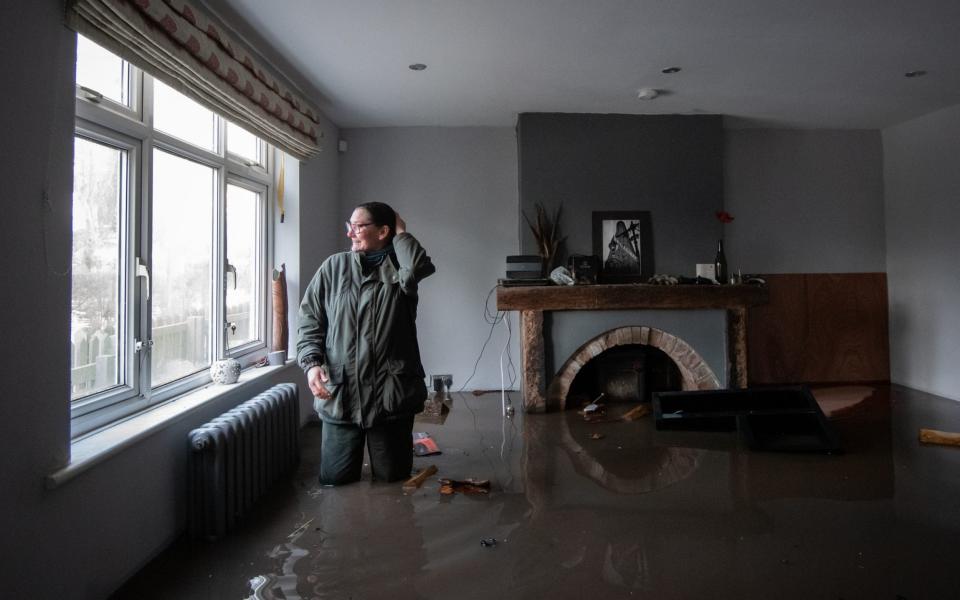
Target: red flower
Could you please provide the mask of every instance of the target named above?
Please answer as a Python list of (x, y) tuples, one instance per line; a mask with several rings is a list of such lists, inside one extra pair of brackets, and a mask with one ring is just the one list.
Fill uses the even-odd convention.
[(717, 218), (720, 222), (724, 224), (732, 222), (734, 218), (729, 212), (722, 210), (715, 213)]

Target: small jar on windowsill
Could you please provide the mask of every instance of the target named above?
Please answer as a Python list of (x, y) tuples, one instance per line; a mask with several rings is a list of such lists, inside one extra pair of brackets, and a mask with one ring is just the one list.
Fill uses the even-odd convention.
[(240, 362), (235, 359), (230, 358), (216, 361), (211, 365), (210, 372), (211, 379), (214, 383), (223, 384), (232, 384), (237, 382), (240, 376), (241, 366)]

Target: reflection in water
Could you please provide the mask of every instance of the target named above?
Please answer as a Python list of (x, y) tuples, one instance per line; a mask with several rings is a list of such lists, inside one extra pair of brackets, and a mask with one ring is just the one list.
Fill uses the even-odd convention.
[[(956, 505), (960, 451), (917, 445), (917, 425), (947, 428), (960, 417), (960, 405), (898, 390), (895, 403), (886, 387), (844, 409), (834, 421), (846, 452), (837, 456), (746, 452), (735, 433), (656, 432), (652, 420), (585, 425), (575, 413), (520, 414), (505, 422), (499, 397), (458, 395), (445, 423), (416, 426), (438, 442), (442, 455), (415, 458), (416, 468), (435, 464), (440, 472), (407, 496), (399, 484), (360, 483), (338, 488), (317, 488), (318, 430), (304, 430), (304, 463), (279, 507), (245, 521), (242, 530), (218, 543), (170, 558), (116, 598), (246, 597), (250, 599), (393, 598), (800, 598), (953, 597), (960, 586), (960, 574), (953, 563), (960, 534)], [(439, 497), (438, 477), (490, 479), (490, 495)], [(860, 390), (814, 391), (818, 401), (845, 402)], [(486, 538), (497, 538), (496, 546), (481, 546)]]
[(871, 386), (855, 385), (848, 386), (834, 386), (815, 388), (813, 392), (817, 401), (825, 415), (829, 418), (836, 418), (855, 415), (859, 411), (867, 407), (868, 402), (874, 395), (876, 388)]
[(314, 519), (311, 518), (296, 528), (288, 537), (288, 542), (275, 546), (268, 556), (272, 559), (281, 561), (280, 575), (269, 574), (265, 575), (257, 575), (248, 582), (253, 593), (244, 600), (272, 600), (276, 599), (297, 600), (301, 598), (297, 591), (298, 580), (294, 568), (299, 560), (308, 555), (308, 551), (295, 544), (308, 529)]
[(640, 590), (644, 589), (649, 578), (647, 558), (641, 545), (634, 543), (625, 545), (621, 544), (617, 545), (607, 543), (602, 573), (605, 581), (616, 586)]
[(303, 542), (310, 552), (309, 560), (304, 562), (311, 598), (336, 598), (411, 597), (411, 579), (424, 565), (422, 537), (414, 519), (411, 498), (402, 494), (400, 484), (362, 483), (323, 490), (322, 500), (313, 510), (316, 526), (305, 534)]
[[(574, 411), (566, 411), (566, 418), (562, 420), (561, 445), (573, 463), (576, 470), (605, 488), (623, 494), (643, 494), (658, 490), (687, 478), (698, 468), (702, 451), (685, 447), (658, 447), (651, 444), (652, 430), (648, 425), (650, 418), (643, 422), (618, 422), (617, 418), (635, 405), (627, 403), (618, 403), (607, 406), (608, 416), (613, 422), (598, 424), (587, 423)], [(591, 434), (603, 430), (604, 438), (594, 439)]]

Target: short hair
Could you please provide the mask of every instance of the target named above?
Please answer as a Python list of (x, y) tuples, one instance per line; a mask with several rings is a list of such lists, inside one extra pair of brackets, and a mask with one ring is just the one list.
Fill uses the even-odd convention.
[(356, 209), (364, 209), (370, 214), (372, 222), (379, 227), (387, 225), (390, 229), (390, 233), (387, 241), (391, 242), (396, 234), (396, 213), (393, 208), (386, 204), (381, 202), (367, 202), (356, 206)]

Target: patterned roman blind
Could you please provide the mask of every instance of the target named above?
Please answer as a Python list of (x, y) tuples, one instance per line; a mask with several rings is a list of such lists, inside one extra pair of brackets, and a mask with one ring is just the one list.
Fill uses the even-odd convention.
[(318, 111), (299, 94), (283, 83), (286, 79), (272, 67), (255, 57), (207, 14), (206, 9), (183, 0), (71, 0), (68, 11), (68, 23), (76, 30), (233, 122), (249, 130), (301, 160), (305, 160), (320, 151), (318, 140), (322, 135)]

